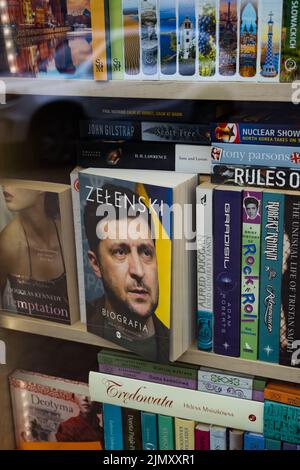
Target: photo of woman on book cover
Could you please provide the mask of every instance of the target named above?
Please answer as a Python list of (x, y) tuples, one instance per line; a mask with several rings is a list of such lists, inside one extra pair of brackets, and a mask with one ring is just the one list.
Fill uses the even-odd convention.
[(54, 193), (30, 189), (9, 182), (2, 185), (2, 193), (5, 205), (4, 209), (8, 215), (6, 224), (0, 233), (0, 306), (8, 311), (59, 322), (69, 323), (69, 310), (66, 279), (66, 271), (61, 239), (61, 228), (58, 195)]
[[(94, 275), (102, 282), (94, 299), (88, 300), (86, 291), (87, 319), (87, 327), (89, 331), (99, 336), (117, 343), (126, 348), (152, 361), (168, 362), (169, 358), (169, 327), (161, 320), (158, 310), (159, 304), (170, 300), (168, 285), (165, 290), (160, 291), (159, 265), (156, 242), (151, 231), (152, 215), (146, 206), (142, 206), (134, 215), (129, 209), (138, 208), (139, 195), (130, 189), (112, 184), (104, 184), (101, 188), (101, 193), (109, 203), (100, 204), (96, 202), (96, 188), (86, 199), (83, 215), (84, 226), (88, 243), (87, 256)], [(166, 302), (165, 316), (171, 315)], [(86, 269), (86, 288), (89, 275)], [(85, 187), (81, 180), (79, 188)]]

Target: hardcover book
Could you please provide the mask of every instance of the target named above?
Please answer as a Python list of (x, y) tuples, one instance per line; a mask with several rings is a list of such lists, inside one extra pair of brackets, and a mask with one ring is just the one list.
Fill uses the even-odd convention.
[(300, 431), (299, 427), (300, 415), (300, 408), (295, 406), (266, 400), (264, 406), (264, 428), (263, 433), (266, 438), (269, 438), (284, 441), (296, 444), (300, 444)]
[(0, 181), (5, 207), (11, 215), (0, 234), (0, 256), (1, 260), (0, 277), (0, 302), (1, 308), (13, 313), (66, 324), (71, 324), (79, 319), (78, 296), (76, 273), (76, 261), (71, 198), (71, 191), (69, 186), (60, 184), (9, 179)]
[[(84, 227), (83, 251), (89, 259), (89, 265), (85, 269), (85, 293), (87, 312), (87, 325), (88, 331), (118, 344), (152, 361), (165, 362), (177, 359), (191, 344), (194, 326), (194, 291), (193, 287), (195, 276), (193, 252), (190, 248), (194, 246), (194, 234), (184, 232), (179, 208), (186, 204), (189, 209), (193, 207), (197, 177), (193, 175), (166, 172), (134, 171), (88, 169), (79, 172), (80, 194), (82, 205), (81, 217)], [(102, 282), (96, 293), (89, 291), (89, 278), (91, 274)], [(191, 227), (194, 220), (193, 210), (187, 210), (187, 227)], [(88, 252), (84, 243), (84, 239), (88, 239)]]
[(21, 450), (58, 450), (103, 449), (102, 409), (100, 404), (91, 402), (89, 394), (89, 389), (87, 384), (18, 369), (13, 372), (9, 378), (17, 448)]

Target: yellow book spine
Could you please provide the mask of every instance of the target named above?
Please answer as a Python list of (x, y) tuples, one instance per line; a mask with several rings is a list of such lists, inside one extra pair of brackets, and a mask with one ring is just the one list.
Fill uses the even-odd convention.
[(175, 438), (176, 450), (195, 450), (195, 421), (178, 418), (175, 418)]
[(92, 35), (93, 63), (93, 69), (94, 79), (102, 81), (108, 79), (107, 62), (106, 32), (105, 19), (105, 9), (104, 0), (91, 0), (91, 13)]

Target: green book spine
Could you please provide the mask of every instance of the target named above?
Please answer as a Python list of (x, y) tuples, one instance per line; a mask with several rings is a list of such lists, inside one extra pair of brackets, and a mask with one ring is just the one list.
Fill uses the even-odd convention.
[(175, 450), (174, 441), (174, 418), (170, 416), (158, 415), (158, 422), (159, 444), (159, 450)]
[(298, 1), (290, 0), (284, 0), (283, 3), (282, 45), (281, 56), (281, 63), (280, 82), (292, 82), (300, 79), (300, 4)]
[(259, 284), (260, 262), (261, 215), (262, 192), (244, 190), (243, 193), (243, 207), (242, 246), (241, 269), (241, 328), (240, 357), (246, 359), (257, 360), (258, 352), (258, 322), (259, 300)]
[(123, 47), (123, 28), (122, 19), (123, 21), (122, 12), (122, 0), (109, 0), (109, 21), (110, 25), (111, 65), (112, 80), (122, 80), (124, 77), (124, 70)]

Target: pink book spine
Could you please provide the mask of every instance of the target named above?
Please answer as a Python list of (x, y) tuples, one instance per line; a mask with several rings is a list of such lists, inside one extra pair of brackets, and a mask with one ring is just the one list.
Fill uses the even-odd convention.
[(195, 429), (195, 450), (210, 450), (210, 432), (208, 431), (199, 429)]

